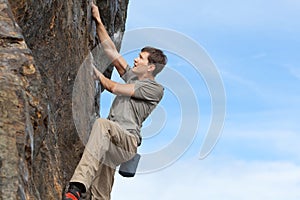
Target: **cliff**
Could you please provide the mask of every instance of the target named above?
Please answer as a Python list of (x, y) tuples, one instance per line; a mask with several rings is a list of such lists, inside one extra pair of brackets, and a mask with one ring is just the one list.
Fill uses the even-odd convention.
[[(21, 199), (60, 199), (65, 186), (70, 178), (81, 156), (84, 147), (84, 143), (89, 133), (90, 125), (99, 113), (99, 88), (92, 78), (89, 66), (94, 61), (99, 68), (109, 78), (113, 69), (107, 62), (101, 58), (101, 48), (97, 47), (98, 41), (95, 31), (95, 25), (91, 18), (90, 1), (72, 0), (42, 0), (38, 1), (24, 0), (0, 0), (0, 138), (0, 199), (8, 200)], [(128, 0), (121, 1), (115, 0), (98, 0), (97, 5), (99, 6), (103, 21), (116, 45), (119, 49), (124, 31)]]

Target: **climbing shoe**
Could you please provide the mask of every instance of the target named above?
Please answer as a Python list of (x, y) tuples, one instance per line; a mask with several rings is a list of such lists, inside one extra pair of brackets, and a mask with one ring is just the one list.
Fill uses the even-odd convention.
[(81, 194), (80, 189), (74, 185), (70, 185), (70, 186), (67, 192), (64, 194), (63, 199), (64, 200), (80, 200)]

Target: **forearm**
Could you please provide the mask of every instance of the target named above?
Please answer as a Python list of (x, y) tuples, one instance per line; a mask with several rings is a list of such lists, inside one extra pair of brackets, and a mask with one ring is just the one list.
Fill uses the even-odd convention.
[(100, 81), (103, 87), (107, 90), (112, 93), (114, 93), (114, 89), (115, 91), (116, 86), (118, 83), (111, 80), (105, 77), (102, 73), (98, 73), (97, 76), (97, 77)]
[(133, 84), (121, 84), (113, 81), (107, 78), (100, 72), (94, 67), (94, 73), (97, 78), (98, 79), (99, 79), (104, 88), (110, 92), (115, 94), (117, 95), (132, 96), (134, 93), (135, 89), (135, 85)]
[(110, 59), (112, 63), (117, 69), (120, 75), (123, 75), (125, 72), (125, 68), (126, 70), (127, 63), (124, 59), (119, 53), (116, 48), (115, 45), (108, 34), (103, 24), (100, 19), (100, 21), (97, 21), (97, 34), (99, 38), (103, 49), (108, 58)]
[(115, 46), (115, 45), (108, 34), (101, 20), (97, 20), (96, 22), (97, 26), (96, 30), (102, 46), (105, 52), (110, 59), (112, 59), (112, 61), (118, 58), (119, 54)]

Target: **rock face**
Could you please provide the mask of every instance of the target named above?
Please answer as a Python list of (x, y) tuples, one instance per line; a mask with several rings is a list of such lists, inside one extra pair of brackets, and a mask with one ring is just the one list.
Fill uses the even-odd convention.
[[(92, 123), (96, 116), (99, 115), (98, 100), (99, 87), (92, 78), (90, 65), (95, 62), (98, 68), (110, 77), (112, 70), (111, 66), (107, 67), (109, 63), (102, 57), (101, 48), (97, 47), (98, 42), (95, 31), (95, 25), (91, 18), (90, 1), (72, 0), (43, 0), (38, 2), (29, 0), (0, 0), (0, 138), (0, 198), (5, 200), (24, 199), (60, 199), (65, 186), (70, 178), (81, 156)], [(98, 0), (97, 4), (100, 9), (102, 19), (117, 47), (120, 48), (122, 37), (124, 32), (128, 0)]]

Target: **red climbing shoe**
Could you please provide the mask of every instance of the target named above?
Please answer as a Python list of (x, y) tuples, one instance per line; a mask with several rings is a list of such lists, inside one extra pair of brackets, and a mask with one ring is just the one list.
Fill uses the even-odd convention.
[(69, 189), (68, 189), (67, 193), (64, 194), (63, 199), (64, 200), (80, 200), (81, 194), (80, 190), (74, 185), (70, 185)]

